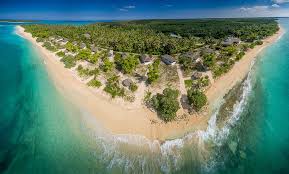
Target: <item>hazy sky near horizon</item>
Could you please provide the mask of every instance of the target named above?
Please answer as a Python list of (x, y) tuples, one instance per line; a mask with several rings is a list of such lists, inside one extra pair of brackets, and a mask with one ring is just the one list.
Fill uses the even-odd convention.
[(166, 18), (201, 18), (224, 17), (276, 17), (289, 17), (289, 0), (25, 0), (0, 0), (0, 18), (5, 19), (25, 19), (60, 20), (107, 20), (130, 19)]

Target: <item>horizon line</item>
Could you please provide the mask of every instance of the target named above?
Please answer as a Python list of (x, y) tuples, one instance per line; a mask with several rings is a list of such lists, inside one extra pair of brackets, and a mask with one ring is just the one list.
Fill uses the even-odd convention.
[(125, 21), (142, 20), (184, 20), (201, 19), (249, 19), (266, 18), (289, 18), (289, 16), (284, 17), (286, 16), (278, 17), (279, 16), (271, 17), (263, 17), (259, 16), (261, 17), (204, 17), (186, 18), (145, 18), (127, 19), (91, 19), (87, 20), (83, 19), (47, 19), (1, 19), (0, 17), (0, 21), (3, 21), (8, 20), (6, 21), (13, 20), (22, 20), (39, 21)]

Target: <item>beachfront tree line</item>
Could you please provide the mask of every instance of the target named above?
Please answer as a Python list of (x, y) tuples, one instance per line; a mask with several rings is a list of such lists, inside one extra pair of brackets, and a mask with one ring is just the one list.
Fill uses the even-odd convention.
[(199, 19), (191, 20), (193, 19), (173, 20), (141, 20), (133, 21), (115, 22), (114, 25), (137, 25), (135, 26), (141, 25), (151, 29), (155, 31), (160, 32), (167, 34), (173, 33), (176, 35), (184, 37), (194, 37), (203, 38), (207, 43), (212, 42), (212, 39), (223, 39), (229, 36), (234, 36), (240, 38), (244, 41), (250, 42), (267, 37), (274, 34), (278, 29), (278, 25), (274, 18), (254, 18), (248, 19), (242, 18), (240, 19)]
[[(193, 49), (204, 43), (211, 42), (215, 39), (221, 40), (229, 36), (233, 36), (238, 37), (247, 42), (251, 42), (262, 39), (275, 33), (278, 29), (277, 22), (273, 19), (221, 19), (219, 20), (147, 20), (123, 22), (119, 22), (95, 24), (80, 26), (54, 25), (26, 25), (25, 29), (36, 37), (41, 38), (47, 38), (50, 36), (60, 36), (69, 40), (76, 41), (87, 45), (94, 44), (102, 48), (112, 49), (112, 50), (121, 52), (140, 53), (144, 53), (156, 55), (165, 54), (173, 54), (185, 52)], [(88, 38), (85, 34), (89, 34)]]
[[(44, 42), (44, 46), (51, 51), (55, 51), (61, 48), (66, 48), (69, 52), (76, 53), (75, 58), (70, 55), (66, 56), (64, 52), (60, 51), (57, 54), (65, 65), (65, 67), (70, 68), (75, 66), (77, 60), (85, 60), (96, 65), (101, 59), (99, 69), (90, 70), (81, 66), (76, 67), (80, 76), (95, 76), (87, 85), (94, 87), (99, 87), (103, 84), (96, 78), (101, 70), (106, 73), (116, 69), (125, 74), (133, 74), (139, 63), (139, 54), (127, 54), (125, 60), (120, 52), (123, 52), (155, 55), (168, 54), (176, 54), (194, 50), (209, 46), (215, 52), (211, 53), (202, 53), (202, 65), (193, 63), (191, 59), (178, 55), (180, 65), (184, 71), (190, 71), (194, 70), (203, 71), (204, 69), (211, 70), (216, 78), (224, 73), (228, 72), (234, 63), (232, 56), (235, 56), (236, 61), (241, 59), (244, 55), (246, 50), (255, 46), (262, 44), (260, 40), (275, 33), (278, 29), (277, 22), (273, 19), (221, 19), (219, 20), (149, 20), (120, 22), (104, 23), (81, 26), (51, 25), (25, 25), (26, 31), (31, 33), (40, 42)], [(165, 121), (171, 121), (176, 117), (176, 113), (180, 108), (178, 99), (179, 91), (167, 87), (163, 92), (150, 97), (149, 102), (150, 106), (157, 111), (160, 117)], [(199, 88), (192, 88), (192, 84), (187, 93), (188, 101), (195, 111), (200, 111), (207, 103), (207, 99), (203, 92)], [(120, 85), (119, 77), (114, 75), (108, 78), (104, 90), (113, 97), (125, 97), (125, 91)], [(156, 83), (160, 76), (160, 59), (156, 59), (153, 64), (148, 66), (147, 78), (148, 84)], [(240, 38), (245, 42), (240, 49), (233, 45), (224, 47), (221, 43), (225, 38), (230, 36), (234, 36)], [(68, 41), (64, 46), (52, 45), (47, 41), (49, 37), (58, 38), (66, 38)], [(116, 51), (113, 63), (108, 57), (108, 49)], [(92, 54), (91, 46), (100, 47), (102, 51)], [(196, 86), (207, 86), (208, 79), (201, 80)], [(133, 84), (130, 88), (131, 91), (137, 91), (137, 85)], [(83, 43), (87, 48), (82, 50), (79, 45)]]
[[(121, 52), (138, 53), (147, 53), (155, 55), (166, 54), (175, 54), (175, 53), (188, 51), (196, 46), (196, 38), (194, 37), (180, 39), (171, 37), (167, 35), (153, 30), (148, 28), (139, 27), (133, 28), (121, 26), (112, 26), (108, 24), (95, 24), (93, 25), (82, 26), (44, 25), (29, 25), (25, 26), (26, 30), (31, 33), (36, 37), (44, 38), (48, 38), (50, 36), (60, 36), (69, 40), (77, 41), (79, 43), (84, 43), (88, 46), (94, 44), (101, 48), (110, 49)], [(89, 38), (85, 37), (84, 34), (88, 34), (91, 36)]]

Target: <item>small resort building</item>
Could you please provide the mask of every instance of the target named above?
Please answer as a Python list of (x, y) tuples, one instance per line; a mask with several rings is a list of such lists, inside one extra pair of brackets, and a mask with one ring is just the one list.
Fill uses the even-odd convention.
[(239, 38), (235, 37), (229, 37), (223, 41), (222, 44), (224, 46), (230, 46), (236, 44), (240, 44), (241, 40)]
[(122, 52), (121, 55), (121, 56), (123, 59), (127, 57), (127, 53)]
[(182, 37), (181, 36), (174, 33), (170, 33), (171, 38), (172, 37), (181, 39)]
[(86, 39), (90, 39), (91, 36), (89, 35), (91, 34), (85, 33), (84, 36)]
[(166, 65), (175, 65), (176, 63), (176, 62), (173, 58), (172, 56), (168, 55), (163, 55), (162, 54), (161, 59)]
[(144, 54), (140, 56), (140, 62), (143, 64), (147, 65), (151, 63), (152, 63), (152, 59), (149, 55), (145, 54)]
[(50, 36), (49, 39), (50, 41), (54, 41), (56, 39), (54, 37)]
[(108, 56), (111, 58), (113, 58), (114, 54), (114, 51), (113, 50), (109, 50)]
[(130, 87), (133, 83), (134, 82), (130, 79), (126, 79), (122, 81), (122, 85), (126, 87)]
[(68, 41), (68, 39), (60, 39), (58, 42), (59, 45), (64, 46)]
[(209, 48), (204, 48), (202, 51), (202, 55), (214, 54), (215, 52), (213, 49)]
[(191, 77), (192, 80), (196, 80), (201, 78), (203, 76), (201, 72), (194, 72)]
[(95, 53), (99, 51), (98, 47), (96, 47), (93, 43), (90, 47), (91, 51)]
[(80, 45), (80, 49), (82, 49), (86, 48), (86, 44), (85, 43), (81, 43)]
[(201, 57), (200, 56), (199, 52), (193, 52), (189, 51), (187, 52), (182, 54), (181, 56), (185, 57), (186, 58), (190, 59), (194, 62), (196, 62), (197, 59)]

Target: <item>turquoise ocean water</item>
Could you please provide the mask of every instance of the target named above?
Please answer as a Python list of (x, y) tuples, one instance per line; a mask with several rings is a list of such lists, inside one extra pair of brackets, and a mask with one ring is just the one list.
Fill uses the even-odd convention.
[[(260, 55), (249, 76), (244, 82), (238, 101), (235, 105), (226, 122), (221, 126), (217, 124), (219, 114), (213, 115), (209, 123), (208, 130), (189, 134), (183, 138), (169, 141), (161, 144), (157, 141), (150, 141), (141, 136), (131, 135), (113, 135), (101, 130), (100, 125), (87, 114), (64, 99), (55, 87), (47, 73), (42, 59), (33, 45), (15, 33), (15, 24), (0, 23), (0, 173), (10, 174), (19, 173), (105, 173), (232, 173), (245, 173), (263, 173), (268, 174), (289, 172), (289, 62), (289, 34), (287, 33), (277, 42), (268, 48)], [(289, 19), (280, 19), (281, 24), (287, 31), (289, 28)]]

